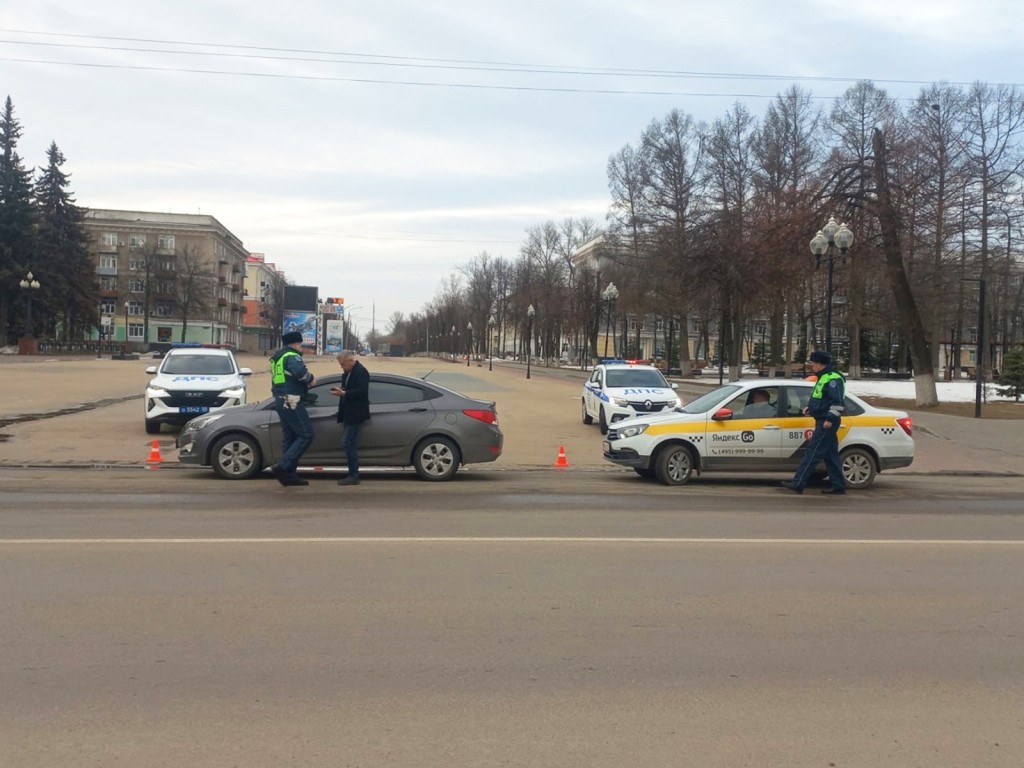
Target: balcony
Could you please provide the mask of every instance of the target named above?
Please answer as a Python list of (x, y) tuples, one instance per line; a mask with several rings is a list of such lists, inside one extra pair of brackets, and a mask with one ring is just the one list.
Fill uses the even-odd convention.
[(226, 298), (221, 297), (217, 297), (217, 305), (220, 306), (227, 306), (228, 302)]
[(222, 284), (226, 284), (227, 280), (226, 276), (222, 275), (218, 275), (218, 283)]
[(96, 274), (102, 276), (117, 276), (118, 272), (116, 266), (111, 267), (105, 266), (96, 266)]
[(99, 296), (105, 298), (118, 298), (118, 292), (116, 288), (112, 289), (99, 289)]
[(237, 273), (241, 272), (241, 265), (237, 263), (236, 263), (232, 265), (232, 271), (233, 273)]
[(242, 284), (240, 283), (233, 283), (231, 286), (232, 291), (237, 293), (242, 291)]
[(246, 314), (248, 310), (246, 306), (243, 305), (239, 307), (239, 311), (242, 315)]

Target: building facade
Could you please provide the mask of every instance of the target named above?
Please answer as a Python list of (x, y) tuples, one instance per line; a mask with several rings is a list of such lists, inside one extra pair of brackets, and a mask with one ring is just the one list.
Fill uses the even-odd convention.
[(126, 349), (142, 350), (173, 342), (200, 342), (240, 349), (244, 319), (249, 310), (243, 299), (248, 254), (241, 240), (212, 216), (87, 208), (84, 220), (99, 285), (101, 326), (98, 335), (101, 340), (125, 342)]
[(265, 353), (279, 348), (282, 325), (282, 311), (283, 291), (285, 283), (284, 273), (278, 270), (274, 264), (267, 262), (264, 254), (252, 253), (248, 255), (243, 291), (244, 308), (240, 347), (241, 351), (253, 353)]

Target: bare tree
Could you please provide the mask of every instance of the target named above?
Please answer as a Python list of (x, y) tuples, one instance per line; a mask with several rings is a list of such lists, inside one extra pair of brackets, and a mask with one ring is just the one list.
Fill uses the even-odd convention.
[(212, 313), (215, 299), (215, 292), (217, 277), (207, 261), (202, 256), (197, 245), (189, 245), (178, 250), (176, 259), (177, 263), (176, 277), (174, 283), (176, 299), (182, 320), (181, 341), (185, 342), (189, 318), (198, 315)]

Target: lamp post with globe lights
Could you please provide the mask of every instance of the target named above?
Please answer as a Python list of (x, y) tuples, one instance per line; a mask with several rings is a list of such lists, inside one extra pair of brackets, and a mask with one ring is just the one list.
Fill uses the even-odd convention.
[(24, 335), (19, 343), (19, 354), (28, 355), (37, 355), (38, 345), (33, 333), (34, 325), (32, 315), (33, 299), (34, 293), (40, 289), (40, 283), (30, 270), (19, 283), (20, 288), (24, 291), (26, 299), (26, 327)]
[(533, 342), (532, 333), (533, 321), (536, 311), (531, 303), (527, 309), (526, 313), (527, 317), (527, 348), (526, 352), (527, 358), (527, 373), (526, 378), (529, 380), (531, 376), (532, 340)]
[(834, 268), (837, 253), (845, 261), (847, 251), (852, 245), (854, 238), (852, 231), (844, 224), (837, 224), (835, 218), (831, 217), (822, 230), (819, 230), (810, 242), (810, 249), (815, 258), (815, 266), (820, 268), (822, 257), (827, 258), (827, 284), (826, 309), (825, 350), (832, 354), (832, 326), (833, 304)]
[(489, 364), (489, 371), (493, 371), (492, 341), (494, 333), (494, 329), (496, 322), (494, 316), (490, 315), (487, 325), (488, 327), (487, 352)]
[(471, 367), (470, 366), (472, 355), (472, 339), (473, 327), (471, 322), (468, 322), (467, 325), (467, 367)]
[(602, 292), (601, 297), (606, 305), (606, 328), (604, 357), (608, 359), (608, 348), (611, 320), (615, 303), (619, 295), (619, 291), (612, 281), (610, 282)]

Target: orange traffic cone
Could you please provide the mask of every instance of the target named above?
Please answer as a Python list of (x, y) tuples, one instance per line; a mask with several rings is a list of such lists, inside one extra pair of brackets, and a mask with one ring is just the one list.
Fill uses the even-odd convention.
[[(162, 458), (160, 452), (159, 445), (157, 440), (153, 440), (150, 453), (146, 463), (150, 465), (158, 465), (162, 463)], [(149, 468), (158, 468), (152, 466)]]
[(556, 469), (557, 468), (561, 469), (570, 467), (569, 466), (566, 455), (564, 446), (560, 446), (558, 456), (554, 465)]

